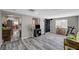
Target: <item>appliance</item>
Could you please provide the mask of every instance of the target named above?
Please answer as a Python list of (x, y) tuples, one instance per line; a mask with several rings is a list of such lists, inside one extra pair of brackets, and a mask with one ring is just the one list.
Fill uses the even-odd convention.
[(34, 33), (34, 37), (37, 37), (41, 35), (41, 32), (40, 25), (35, 25)]
[(37, 37), (41, 35), (41, 29), (35, 29), (34, 32), (34, 37)]

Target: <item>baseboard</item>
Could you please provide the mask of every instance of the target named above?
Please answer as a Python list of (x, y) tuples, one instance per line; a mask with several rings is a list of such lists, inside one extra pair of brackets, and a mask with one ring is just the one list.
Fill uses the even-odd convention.
[(23, 37), (22, 39), (33, 38), (31, 37)]

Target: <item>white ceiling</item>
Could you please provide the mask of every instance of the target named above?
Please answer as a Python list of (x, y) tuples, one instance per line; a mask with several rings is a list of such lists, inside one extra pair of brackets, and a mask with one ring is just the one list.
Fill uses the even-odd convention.
[(3, 11), (6, 11), (20, 14), (34, 16), (35, 17), (48, 18), (56, 18), (63, 17), (74, 16), (78, 16), (79, 14), (79, 9), (32, 9), (35, 11), (31, 12), (33, 11), (29, 11), (29, 9), (3, 9)]

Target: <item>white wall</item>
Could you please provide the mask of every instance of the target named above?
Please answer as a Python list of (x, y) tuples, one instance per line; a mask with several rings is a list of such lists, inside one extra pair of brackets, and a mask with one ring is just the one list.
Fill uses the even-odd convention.
[(78, 32), (79, 30), (79, 15), (78, 17)]
[(41, 34), (44, 34), (44, 18), (40, 18), (40, 24)]
[(2, 22), (1, 24), (2, 20), (2, 15), (0, 11), (0, 47), (2, 43)]
[(76, 16), (72, 16), (74, 17), (67, 17), (61, 18), (57, 18), (53, 20), (52, 21), (50, 27), (51, 25), (51, 32), (55, 32), (54, 33), (56, 32), (55, 25), (55, 20), (64, 20), (62, 19), (68, 20), (68, 26), (75, 26), (78, 32), (78, 17)]
[(22, 39), (23, 39), (27, 38), (32, 37), (32, 17), (31, 16), (27, 16), (23, 15), (22, 18)]
[(78, 31), (78, 17), (76, 15), (75, 17), (71, 17), (67, 18), (68, 20), (68, 26), (75, 26)]
[(55, 32), (55, 20), (51, 20), (50, 23), (50, 32), (56, 33)]

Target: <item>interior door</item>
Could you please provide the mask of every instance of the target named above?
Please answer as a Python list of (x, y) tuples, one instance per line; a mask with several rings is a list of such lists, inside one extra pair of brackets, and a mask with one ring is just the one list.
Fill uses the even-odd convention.
[(48, 32), (50, 32), (50, 20), (49, 19), (45, 19), (45, 33)]

